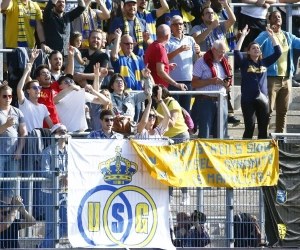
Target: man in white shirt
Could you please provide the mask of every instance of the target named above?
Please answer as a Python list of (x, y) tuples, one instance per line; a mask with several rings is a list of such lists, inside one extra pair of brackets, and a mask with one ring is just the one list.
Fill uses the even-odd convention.
[[(110, 102), (110, 100), (102, 94), (96, 91), (88, 84), (85, 89), (78, 86), (74, 83), (72, 74), (68, 74), (60, 77), (58, 81), (59, 86), (62, 90), (54, 98), (54, 102), (61, 122), (67, 127), (68, 131), (73, 132), (77, 131), (81, 132), (86, 130), (88, 128), (85, 116), (85, 104), (88, 102), (97, 104), (108, 105)], [(86, 92), (87, 89), (91, 94)]]
[[(25, 82), (31, 71), (32, 65), (31, 63), (27, 63), (23, 73), (23, 75), (18, 84), (17, 89), (17, 95), (19, 104), (19, 108), (24, 115), (25, 122), (28, 132), (31, 132), (35, 128), (43, 128), (43, 120), (47, 123), (50, 128), (54, 125), (53, 124), (50, 118), (50, 114), (47, 108), (44, 104), (38, 104), (38, 98), (40, 97), (41, 89), (42, 88), (37, 80), (30, 81), (25, 84)], [(28, 95), (28, 100), (25, 96), (23, 91), (24, 83), (25, 85), (25, 89)]]

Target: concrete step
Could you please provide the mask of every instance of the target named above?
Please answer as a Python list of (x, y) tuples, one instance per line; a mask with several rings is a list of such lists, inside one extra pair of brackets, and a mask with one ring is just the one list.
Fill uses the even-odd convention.
[[(289, 109), (290, 110), (300, 110), (300, 87), (292, 87), (292, 91), (291, 102)], [(241, 95), (240, 86), (237, 86), (235, 81), (235, 85), (232, 90), (234, 103), (234, 109), (240, 109), (241, 107), (240, 101), (241, 97)]]

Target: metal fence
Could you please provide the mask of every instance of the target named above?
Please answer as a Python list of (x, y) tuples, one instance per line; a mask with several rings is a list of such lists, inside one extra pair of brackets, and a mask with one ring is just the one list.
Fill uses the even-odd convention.
[[(67, 221), (66, 214), (66, 210), (62, 213), (60, 207), (66, 208), (66, 194), (63, 192), (58, 193), (55, 190), (59, 190), (59, 179), (60, 171), (58, 167), (59, 155), (57, 146), (53, 155), (53, 160), (55, 164), (54, 170), (45, 171), (45, 166), (42, 166), (43, 151), (33, 153), (33, 148), (28, 148), (28, 141), (37, 139), (28, 138), (22, 158), (19, 162), (18, 167), (17, 177), (8, 178), (10, 171), (3, 172), (4, 176), (0, 178), (2, 195), (9, 196), (11, 185), (16, 196), (21, 195), (27, 211), (35, 217), (36, 221), (35, 225), (19, 231), (19, 243), (22, 248), (34, 248), (43, 241), (46, 236), (47, 240), (54, 247), (64, 247), (68, 246), (66, 226)], [(210, 236), (211, 242), (208, 246), (212, 248), (231, 247), (239, 240), (246, 241), (245, 237), (238, 238), (234, 233), (234, 215), (238, 214), (247, 213), (256, 217), (262, 233), (261, 239), (256, 239), (262, 243), (267, 243), (264, 232), (264, 210), (263, 195), (260, 188), (240, 188), (236, 189), (224, 188), (188, 188), (188, 193), (189, 201), (182, 202), (183, 196), (179, 188), (174, 188), (173, 200), (170, 206), (170, 213), (172, 220), (171, 227), (177, 227), (176, 216), (179, 212), (185, 212), (191, 215), (195, 209), (206, 214), (206, 222), (203, 226)], [(296, 142), (290, 140), (291, 144), (287, 142), (279, 144), (282, 150), (294, 153)], [(55, 145), (55, 138), (41, 138), (41, 140), (47, 140), (52, 142), (47, 146)], [(45, 221), (47, 216), (52, 216), (51, 225), (46, 225)], [(45, 235), (48, 226), (53, 230), (50, 237)], [(45, 192), (44, 184), (49, 181), (51, 188)], [(8, 166), (12, 165), (13, 155), (9, 155)], [(20, 212), (17, 218), (24, 219), (24, 215)], [(8, 201), (7, 196), (3, 201)], [(62, 236), (61, 229), (65, 232)], [(73, 133), (73, 137), (79, 134)], [(0, 154), (0, 159), (4, 156)], [(2, 220), (1, 224), (5, 224)]]

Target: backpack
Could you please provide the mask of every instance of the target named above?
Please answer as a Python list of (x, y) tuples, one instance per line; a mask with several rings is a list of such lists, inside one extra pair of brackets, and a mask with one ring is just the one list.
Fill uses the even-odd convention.
[[(188, 129), (191, 130), (194, 128), (194, 123), (188, 111), (181, 107), (181, 111), (186, 125), (187, 125)], [(173, 100), (170, 100), (167, 105), (167, 107), (168, 107)]]
[(234, 247), (256, 247), (260, 244), (261, 236), (260, 228), (258, 223), (256, 217), (248, 213), (242, 213), (234, 215), (234, 239), (235, 237)]

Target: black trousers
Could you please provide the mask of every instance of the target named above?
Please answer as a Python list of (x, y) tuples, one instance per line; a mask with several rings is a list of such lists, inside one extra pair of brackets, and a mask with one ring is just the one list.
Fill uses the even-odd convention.
[(257, 117), (258, 131), (259, 131), (258, 135), (258, 139), (267, 139), (268, 137), (268, 130), (269, 114), (269, 110), (262, 108), (262, 106), (254, 101), (255, 102), (242, 102), (241, 105), (243, 115), (244, 119), (245, 129), (243, 136), (243, 139), (252, 139), (254, 130), (255, 128), (255, 123)]

